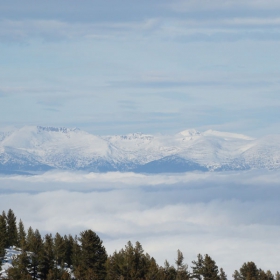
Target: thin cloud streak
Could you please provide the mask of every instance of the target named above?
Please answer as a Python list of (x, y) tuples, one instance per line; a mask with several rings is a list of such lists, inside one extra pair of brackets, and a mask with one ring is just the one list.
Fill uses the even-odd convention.
[(224, 17), (201, 18), (179, 19), (175, 17), (164, 18), (158, 17), (135, 21), (121, 22), (100, 22), (96, 23), (88, 22), (74, 22), (64, 21), (60, 19), (49, 19), (1, 20), (0, 25), (1, 29), (0, 34), (1, 41), (16, 42), (14, 41), (24, 42), (41, 39), (45, 42), (58, 42), (66, 40), (76, 41), (77, 40), (97, 40), (106, 41), (110, 40), (121, 41), (133, 38), (141, 39), (141, 41), (156, 40), (165, 41), (168, 39), (179, 39), (183, 36), (195, 42), (199, 39), (203, 41), (203, 35), (207, 41), (207, 37), (212, 36), (214, 41), (220, 36), (219, 40), (228, 41), (232, 38), (237, 38), (240, 40), (247, 40), (247, 38), (254, 40), (260, 40), (263, 32), (269, 33), (261, 40), (272, 39), (279, 40), (279, 33), (277, 29), (280, 23), (280, 18), (272, 16), (260, 16), (254, 17), (234, 15), (234, 16), (229, 15)]
[(180, 0), (168, 5), (177, 12), (181, 12), (200, 11), (205, 10), (209, 11), (218, 10), (222, 11), (226, 10), (230, 10), (239, 11), (248, 9), (259, 10), (270, 10), (279, 9), (280, 7), (279, 1), (275, 0), (256, 0), (258, 1), (252, 0), (243, 0), (245, 1), (237, 0), (239, 1), (233, 0), (225, 1), (221, 0), (207, 1), (200, 0), (198, 1), (194, 0), (186, 1)]

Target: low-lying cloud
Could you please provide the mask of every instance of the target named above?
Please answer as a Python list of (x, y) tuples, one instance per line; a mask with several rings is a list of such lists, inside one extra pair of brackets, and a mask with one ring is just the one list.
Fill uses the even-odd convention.
[(145, 250), (162, 264), (166, 258), (173, 264), (177, 248), (183, 251), (186, 261), (190, 265), (198, 253), (209, 254), (214, 258), (219, 266), (224, 268), (229, 276), (246, 261), (255, 261), (257, 265), (263, 269), (279, 270), (277, 258), (280, 247), (278, 240), (280, 232), (279, 172), (268, 172), (251, 171), (246, 172), (212, 173), (194, 173), (151, 175), (128, 173), (108, 173), (104, 174), (90, 173), (52, 172), (34, 176), (0, 176), (0, 203), (2, 210), (13, 209), (17, 216), (23, 220), (25, 225), (37, 228), (44, 234), (48, 232), (66, 234), (70, 233), (74, 235), (87, 228), (91, 228), (101, 236), (109, 253), (122, 248), (128, 240), (141, 242)]

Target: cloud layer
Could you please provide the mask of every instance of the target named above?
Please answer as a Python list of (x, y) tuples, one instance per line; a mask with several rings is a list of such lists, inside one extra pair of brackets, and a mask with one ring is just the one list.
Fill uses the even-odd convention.
[(276, 271), (278, 267), (277, 257), (280, 247), (277, 241), (280, 233), (279, 172), (269, 172), (261, 173), (252, 171), (240, 173), (193, 173), (166, 175), (145, 175), (129, 173), (88, 174), (84, 173), (48, 173), (31, 177), (20, 176), (0, 178), (1, 191), (0, 204), (3, 210), (13, 209), (18, 217), (22, 218), (26, 226), (30, 225), (35, 228), (39, 228), (42, 233), (54, 232), (77, 234), (84, 229), (91, 228), (101, 236), (109, 253), (124, 246), (128, 240), (141, 242), (145, 250), (153, 256), (162, 264), (166, 257), (172, 264), (176, 256), (176, 250), (180, 248), (184, 253), (189, 265), (198, 253), (209, 254), (216, 260), (218, 265), (224, 268), (229, 276), (246, 261), (255, 261), (260, 268)]

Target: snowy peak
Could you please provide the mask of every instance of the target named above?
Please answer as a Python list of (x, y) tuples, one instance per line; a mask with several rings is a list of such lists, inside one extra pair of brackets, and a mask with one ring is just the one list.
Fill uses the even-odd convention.
[(2, 146), (6, 146), (21, 149), (30, 149), (40, 147), (45, 143), (49, 143), (51, 141), (61, 141), (61, 139), (68, 139), (71, 137), (66, 134), (73, 133), (71, 134), (77, 133), (78, 130), (75, 129), (61, 128), (45, 127), (37, 126), (26, 126), (12, 132), (8, 135), (0, 142)]
[(194, 129), (189, 129), (191, 130), (185, 130), (178, 133), (178, 135), (182, 135), (184, 137), (189, 137), (198, 136), (202, 134), (198, 131)]
[(26, 126), (8, 133), (0, 134), (0, 172), (24, 172), (54, 169), (75, 170), (82, 170), (98, 172), (117, 171), (128, 171), (154, 173), (165, 172), (183, 172), (197, 170), (201, 171), (230, 170), (240, 170), (256, 168), (276, 169), (280, 168), (280, 136), (268, 136), (261, 139), (254, 139), (245, 135), (211, 130), (200, 132), (193, 129), (182, 131), (174, 135), (151, 135), (140, 133), (133, 133), (125, 135), (103, 136), (97, 136), (76, 128), (31, 126)]

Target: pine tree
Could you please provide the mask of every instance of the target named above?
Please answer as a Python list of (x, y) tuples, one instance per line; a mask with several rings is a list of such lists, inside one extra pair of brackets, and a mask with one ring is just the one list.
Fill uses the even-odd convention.
[(101, 280), (105, 279), (106, 273), (105, 265), (107, 258), (107, 254), (105, 248), (102, 244), (102, 242), (96, 233), (91, 230), (87, 230), (80, 233), (80, 237), (79, 240), (81, 244), (81, 254), (79, 266), (80, 266), (84, 277), (86, 276), (88, 270), (92, 270), (97, 276)]
[(227, 275), (226, 275), (224, 270), (222, 269), (224, 268), (220, 268), (220, 280), (227, 280)]
[(133, 271), (132, 271), (134, 279), (143, 279), (148, 269), (148, 265), (147, 262), (145, 254), (144, 256), (144, 251), (141, 244), (137, 241), (134, 248), (132, 246), (133, 250), (132, 260), (133, 262)]
[(5, 249), (7, 245), (7, 227), (6, 222), (5, 213), (1, 215), (0, 216), (0, 270), (1, 268), (1, 264), (3, 259), (5, 255)]
[[(68, 240), (67, 236), (62, 237), (59, 233), (56, 233), (54, 240), (54, 247), (53, 245), (54, 251), (54, 259), (55, 263), (54, 272), (55, 277), (61, 279), (61, 277), (67, 277), (67, 273), (65, 270), (66, 266), (69, 265), (67, 261), (68, 261), (72, 262), (71, 257), (72, 252), (73, 248), (73, 244), (70, 243), (70, 240)], [(74, 242), (73, 238), (72, 237), (72, 242)]]
[(134, 272), (134, 268), (133, 259), (134, 249), (132, 244), (131, 241), (128, 241), (127, 245), (125, 246), (125, 250), (120, 251), (123, 255), (123, 262), (124, 260), (123, 267), (123, 273), (124, 279), (133, 279)]
[(275, 280), (280, 280), (280, 273), (277, 271), (275, 275)]
[(71, 257), (71, 261), (75, 271), (78, 268), (80, 264), (81, 251), (81, 247), (78, 242), (78, 238), (76, 235), (73, 242), (72, 254)]
[(4, 219), (6, 222), (7, 224), (7, 216), (5, 212), (6, 211), (2, 211), (2, 215), (1, 215)]
[(203, 269), (204, 264), (202, 263), (204, 263), (203, 256), (200, 254), (198, 254), (197, 259), (197, 261), (192, 261), (192, 262), (194, 266), (192, 268), (193, 272), (192, 273), (192, 278), (194, 278), (200, 280), (202, 279)]
[(11, 209), (10, 208), (7, 214), (7, 230), (8, 246), (18, 246), (18, 239), (17, 230), (16, 217)]
[(156, 275), (158, 275), (158, 268), (156, 263), (154, 259), (151, 259), (149, 255), (144, 253), (142, 246), (139, 242), (135, 242), (135, 248), (130, 241), (129, 241), (125, 247), (125, 249), (122, 249), (118, 252), (115, 251), (112, 256), (109, 257), (106, 263), (107, 273), (107, 279), (109, 280), (122, 279), (126, 280), (135, 279), (155, 279)]
[(247, 280), (257, 280), (258, 278), (259, 271), (255, 263), (253, 262), (246, 262), (248, 263), (244, 263), (240, 269), (240, 274), (242, 279)]
[(266, 274), (268, 278), (268, 280), (274, 280), (274, 276), (270, 270), (269, 269), (266, 273)]
[(155, 280), (160, 279), (159, 276), (159, 269), (158, 265), (153, 257), (151, 259), (150, 257), (147, 253), (146, 255), (146, 259), (148, 264), (148, 269), (146, 273), (145, 274), (145, 279), (148, 280)]
[(40, 261), (41, 263), (43, 252), (43, 243), (41, 235), (38, 229), (36, 229), (32, 236), (32, 231), (29, 232), (30, 236), (29, 235), (30, 241), (29, 239), (30, 244), (29, 245), (29, 249), (31, 252), (31, 272), (33, 279), (36, 279), (37, 275), (38, 276)]
[(192, 277), (200, 280), (203, 278), (205, 280), (219, 280), (219, 271), (217, 266), (214, 260), (207, 254), (204, 257), (204, 259), (199, 253), (198, 258), (198, 260), (197, 261), (193, 261), (194, 267), (192, 267), (193, 270)]
[(163, 279), (166, 280), (176, 280), (177, 272), (173, 265), (170, 266), (169, 262), (166, 260), (165, 259), (164, 267), (163, 272), (164, 270), (164, 275)]
[(26, 232), (25, 232), (23, 223), (21, 219), (20, 220), (18, 227), (18, 243), (20, 248), (24, 250), (26, 249)]
[(176, 258), (175, 263), (177, 267), (177, 274), (176, 279), (181, 280), (185, 280), (189, 279), (189, 274), (187, 270), (188, 267), (187, 264), (184, 264), (184, 257), (182, 252), (178, 249), (177, 252), (177, 260)]
[(241, 276), (239, 271), (235, 270), (232, 276), (234, 280), (242, 280), (243, 279), (242, 276)]
[(34, 231), (31, 226), (28, 229), (27, 233), (26, 242), (26, 249), (27, 251), (31, 251), (32, 244), (34, 236)]
[(54, 242), (53, 246), (54, 252), (54, 256), (56, 268), (61, 265), (64, 265), (65, 259), (66, 249), (66, 245), (64, 240), (62, 236), (58, 233), (57, 232), (54, 238)]
[(50, 271), (53, 270), (54, 266), (54, 261), (53, 242), (52, 235), (50, 234), (46, 234), (44, 240), (43, 249), (43, 253), (40, 264), (40, 275), (42, 279), (47, 279), (47, 277)]
[(122, 249), (119, 253), (115, 251), (112, 256), (109, 256), (106, 262), (107, 280), (111, 280), (124, 278), (123, 276), (125, 272), (124, 271), (125, 262), (124, 259), (124, 254)]
[(269, 280), (267, 274), (261, 269), (259, 269), (257, 277), (258, 280)]
[(213, 259), (212, 259), (207, 253), (204, 258), (204, 264), (203, 273), (202, 275), (204, 280), (219, 280), (219, 272), (218, 267)]
[(66, 236), (66, 234), (64, 237), (65, 251), (64, 261), (68, 264), (69, 268), (72, 264), (72, 259), (74, 243), (74, 238), (70, 235)]

